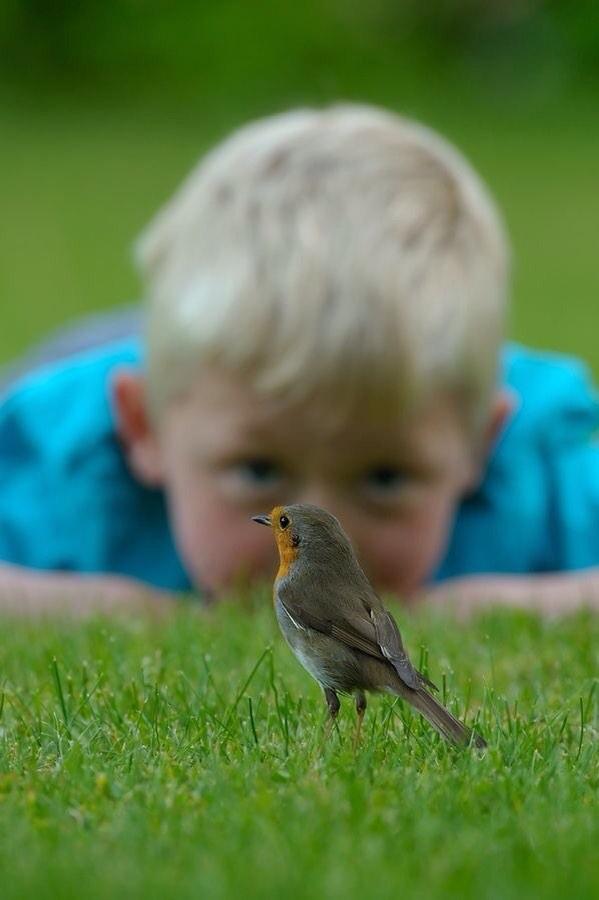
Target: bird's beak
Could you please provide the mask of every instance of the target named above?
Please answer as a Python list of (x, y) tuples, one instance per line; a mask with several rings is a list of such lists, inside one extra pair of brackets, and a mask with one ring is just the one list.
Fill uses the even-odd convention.
[(252, 517), (252, 521), (267, 526), (272, 527), (272, 522), (270, 516), (265, 514), (260, 514)]

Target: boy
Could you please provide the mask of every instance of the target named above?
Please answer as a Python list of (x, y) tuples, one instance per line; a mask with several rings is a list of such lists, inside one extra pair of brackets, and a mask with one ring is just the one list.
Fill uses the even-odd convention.
[(599, 420), (599, 406), (582, 367), (572, 360), (502, 346), (509, 254), (495, 207), (474, 172), (452, 147), (428, 129), (368, 107), (340, 106), (328, 110), (293, 112), (245, 127), (208, 155), (142, 237), (138, 254), (148, 290), (145, 344), (135, 339), (111, 342), (36, 370), (8, 387), (0, 412), (0, 550), (3, 605), (21, 609), (61, 603), (82, 610), (100, 605), (160, 603), (166, 593), (196, 586), (205, 597), (221, 593), (238, 578), (268, 577), (275, 567), (272, 540), (249, 517), (280, 503), (310, 501), (338, 515), (376, 586), (411, 600), (428, 587), (431, 596), (467, 607), (492, 598), (559, 611), (598, 601), (599, 567), (599, 449), (590, 440)]

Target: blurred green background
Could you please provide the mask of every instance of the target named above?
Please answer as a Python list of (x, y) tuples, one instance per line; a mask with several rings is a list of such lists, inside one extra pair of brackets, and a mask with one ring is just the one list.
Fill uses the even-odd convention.
[(0, 362), (10, 359), (65, 319), (139, 298), (140, 288), (131, 260), (131, 245), (140, 229), (208, 145), (245, 120), (296, 105), (348, 99), (380, 103), (427, 121), (457, 143), (489, 182), (504, 213), (512, 238), (515, 260), (511, 335), (530, 343), (581, 354), (599, 371), (598, 243), (599, 221), (599, 3), (531, 0), (427, 0), (368, 0), (306, 0), (301, 4), (232, 0), (55, 0), (4, 0), (0, 12), (0, 153), (3, 229), (0, 244)]

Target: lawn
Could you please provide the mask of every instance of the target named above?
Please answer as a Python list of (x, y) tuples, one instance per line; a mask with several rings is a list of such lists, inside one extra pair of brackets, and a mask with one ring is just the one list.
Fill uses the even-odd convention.
[(389, 697), (371, 699), (360, 746), (353, 752), (354, 717), (350, 702), (344, 704), (337, 731), (325, 740), (322, 696), (279, 639), (266, 592), (208, 611), (179, 610), (165, 625), (136, 620), (44, 624), (6, 622), (0, 648), (0, 892), (3, 899), (29, 897), (334, 897), (471, 898), (593, 897), (599, 893), (597, 791), (599, 784), (596, 695), (593, 691), (599, 623), (588, 614), (550, 623), (517, 613), (489, 613), (465, 627), (439, 614), (400, 615), (408, 645), (443, 690), (452, 709), (472, 722), (476, 716), (490, 746), (485, 755), (448, 749), (420, 718)]

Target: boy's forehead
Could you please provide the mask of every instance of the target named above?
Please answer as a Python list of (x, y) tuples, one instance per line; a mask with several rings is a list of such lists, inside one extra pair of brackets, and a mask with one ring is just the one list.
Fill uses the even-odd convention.
[(370, 411), (358, 402), (340, 413), (328, 397), (319, 402), (318, 397), (301, 403), (290, 403), (284, 398), (259, 394), (243, 376), (212, 370), (203, 373), (177, 405), (179, 421), (191, 439), (202, 442), (207, 439), (232, 445), (256, 444), (286, 451), (309, 452), (319, 446), (331, 446), (341, 455), (367, 451), (374, 456), (378, 450), (412, 452), (433, 458), (450, 451), (450, 445), (462, 437), (463, 428), (453, 402), (448, 397), (437, 396), (411, 410)]

